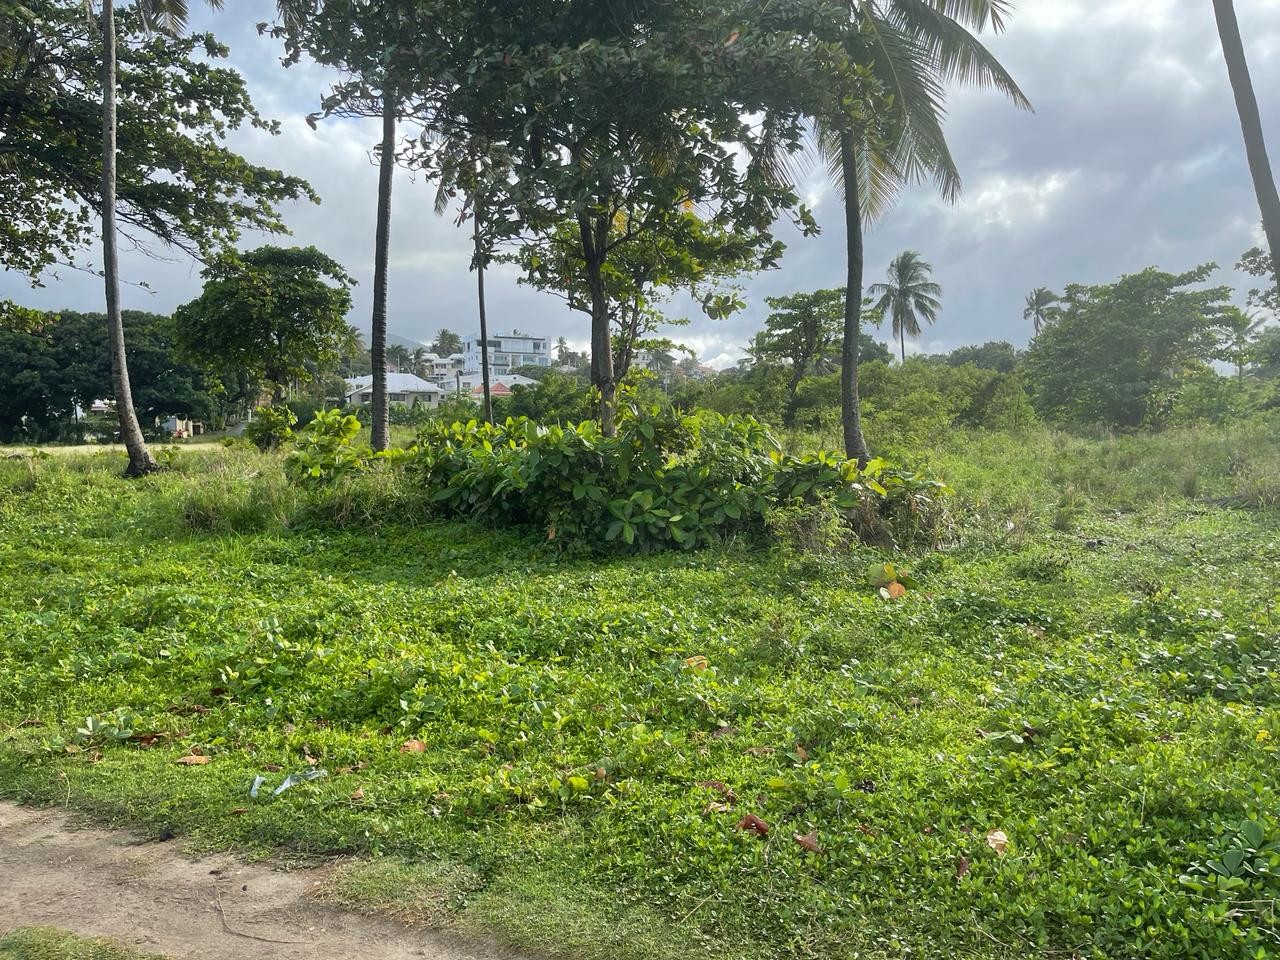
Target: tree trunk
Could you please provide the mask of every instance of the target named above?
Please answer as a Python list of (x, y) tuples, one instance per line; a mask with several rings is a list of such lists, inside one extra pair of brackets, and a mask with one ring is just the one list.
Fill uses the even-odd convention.
[(614, 436), (616, 432), (615, 414), (616, 384), (611, 341), (608, 299), (602, 273), (609, 223), (605, 221), (601, 230), (595, 230), (589, 216), (579, 216), (579, 226), (591, 297), (591, 382), (599, 394), (599, 415), (602, 432), (607, 436)]
[(491, 390), (487, 317), (485, 289), (485, 261), (482, 240), (480, 206), (476, 201), (474, 238), (477, 278), (478, 309), (481, 345), (483, 398), (483, 414), (485, 422), (492, 424), (493, 420)]
[(798, 408), (798, 389), (804, 374), (804, 364), (795, 363), (788, 385), (788, 400), (784, 415), (784, 424), (789, 428), (795, 428)]
[(1233, 0), (1214, 0), (1215, 16), (1242, 129), (1247, 155), (1275, 273), (1280, 276), (1280, 198), (1270, 165), (1258, 106), (1249, 71)]
[(116, 39), (113, 0), (104, 0), (102, 19), (103, 53), (103, 137), (102, 204), (103, 260), (107, 312), (108, 335), (113, 387), (122, 440), (128, 453), (127, 477), (139, 477), (156, 471), (158, 466), (147, 447), (132, 401), (119, 292), (119, 273), (116, 214)]
[(861, 309), (864, 263), (863, 233), (856, 156), (852, 135), (846, 132), (841, 134), (841, 159), (846, 201), (845, 208), (847, 239), (847, 268), (845, 310), (842, 351), (842, 421), (846, 456), (863, 464), (870, 458), (862, 427), (858, 381), (861, 326)]
[(378, 188), (371, 341), (372, 383), (372, 449), (383, 452), (389, 445), (389, 402), (387, 384), (386, 336), (387, 332), (387, 297), (392, 189), (395, 163), (396, 115), (396, 100), (393, 94), (383, 90), (382, 137)]
[(900, 348), (901, 363), (905, 365), (905, 323), (899, 328)]

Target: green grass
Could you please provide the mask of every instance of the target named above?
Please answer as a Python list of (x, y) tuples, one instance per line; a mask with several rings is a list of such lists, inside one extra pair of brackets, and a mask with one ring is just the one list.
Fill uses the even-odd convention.
[[(354, 855), (325, 891), (332, 899), (416, 921), (490, 932), (524, 946), (596, 958), (725, 957), (1258, 957), (1278, 949), (1280, 659), (1275, 630), (1280, 514), (1205, 503), (1218, 497), (1238, 503), (1280, 450), (1262, 433), (1085, 440), (1038, 432), (1022, 436), (971, 435), (932, 455), (962, 500), (954, 547), (907, 557), (870, 550), (820, 557), (742, 548), (608, 561), (563, 560), (523, 535), (426, 520), (413, 494), (394, 482), (314, 503), (285, 486), (276, 460), (241, 451), (176, 457), (169, 472), (129, 484), (111, 457), (0, 462), (0, 797), (63, 804), (146, 833), (175, 832), (194, 846), (303, 857)], [(898, 602), (885, 601), (867, 582), (867, 568), (890, 559), (909, 568), (920, 586)], [(270, 788), (313, 761), (330, 775), (271, 799)], [(1234, 846), (1251, 851), (1238, 882), (1207, 881)], [(1195, 450), (1196, 490), (1171, 470)], [(747, 812), (771, 825), (766, 837), (736, 827)], [(816, 830), (823, 853), (808, 852), (793, 837)], [(212, 758), (205, 766), (174, 763), (194, 751)], [(247, 796), (256, 775), (269, 777), (259, 800)]]
[(26, 927), (13, 932), (0, 938), (0, 960), (156, 960), (148, 955), (141, 954), (105, 940), (85, 939), (60, 931), (44, 927)]

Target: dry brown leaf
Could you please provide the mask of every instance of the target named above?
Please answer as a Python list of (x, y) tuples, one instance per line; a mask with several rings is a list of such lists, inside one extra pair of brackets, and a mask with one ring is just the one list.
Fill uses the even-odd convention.
[(767, 746), (758, 746), (754, 747), (745, 748), (744, 753), (755, 756), (765, 756), (773, 754), (775, 752), (775, 748)]
[(763, 837), (767, 835), (770, 829), (769, 825), (755, 814), (746, 814), (737, 825), (737, 829), (752, 831)]
[(189, 766), (206, 765), (211, 762), (211, 758), (207, 756), (193, 754), (177, 758), (174, 762), (177, 764)]
[(708, 658), (704, 656), (694, 656), (686, 659), (685, 664), (693, 669), (702, 670), (708, 669), (710, 665)]
[(598, 782), (607, 779), (608, 773), (604, 767), (598, 767), (595, 772), (595, 778)]
[(963, 878), (969, 871), (970, 867), (970, 860), (966, 857), (962, 856), (957, 860), (956, 867), (956, 878), (959, 879)]
[(1001, 856), (1005, 854), (1008, 844), (1008, 837), (1002, 830), (994, 829), (987, 833), (986, 840), (988, 846)]
[(717, 728), (711, 735), (717, 738), (728, 737), (736, 735), (738, 731), (736, 727), (724, 725)]
[(795, 749), (796, 756), (803, 762), (808, 761), (809, 757), (808, 751), (803, 744), (797, 742)]
[(805, 835), (795, 834), (794, 838), (797, 843), (805, 849), (816, 854), (821, 854), (823, 849), (818, 841), (818, 836), (816, 828)]
[(704, 808), (704, 814), (713, 813), (723, 813), (731, 810), (731, 804), (726, 802), (710, 801)]
[(737, 42), (740, 37), (740, 31), (735, 29), (731, 32), (724, 45), (726, 47), (731, 46)]
[(412, 739), (405, 742), (401, 748), (401, 752), (409, 753), (424, 754), (428, 746), (421, 740)]
[(350, 799), (354, 802), (362, 802), (365, 798), (365, 792), (362, 787), (357, 789), (351, 794)]
[(233, 808), (228, 811), (228, 815), (233, 816), (240, 816), (248, 813), (248, 807), (236, 807), (238, 808)]

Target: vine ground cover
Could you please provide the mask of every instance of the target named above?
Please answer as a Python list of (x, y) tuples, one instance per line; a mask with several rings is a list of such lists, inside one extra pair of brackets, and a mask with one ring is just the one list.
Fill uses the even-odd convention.
[[(353, 856), (326, 891), (332, 898), (414, 920), (476, 928), (576, 957), (1001, 956), (1265, 957), (1277, 950), (1280, 669), (1273, 608), (1279, 594), (1280, 520), (1274, 510), (1213, 507), (1172, 486), (1159, 497), (1094, 496), (1077, 476), (1067, 490), (1052, 459), (1004, 471), (1031, 442), (1014, 437), (975, 447), (952, 485), (978, 509), (962, 517), (957, 547), (907, 556), (866, 548), (818, 557), (741, 546), (604, 561), (557, 558), (541, 543), (478, 526), (338, 511), (286, 486), (278, 457), (238, 452), (174, 456), (168, 473), (130, 484), (110, 457), (0, 462), (0, 797), (66, 805), (153, 835), (176, 835), (194, 846), (298, 857)], [(911, 572), (906, 595), (886, 600), (869, 571), (890, 562)], [(329, 774), (271, 795), (288, 774), (316, 768)]]

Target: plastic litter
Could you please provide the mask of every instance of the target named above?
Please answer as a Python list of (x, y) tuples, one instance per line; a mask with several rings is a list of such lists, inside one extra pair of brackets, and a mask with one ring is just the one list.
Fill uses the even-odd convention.
[[(278, 796), (297, 785), (306, 782), (314, 781), (328, 776), (328, 770), (312, 768), (308, 770), (291, 774), (272, 792), (272, 796)], [(250, 798), (258, 799), (261, 788), (267, 783), (267, 777), (259, 775), (255, 777), (249, 792)]]

